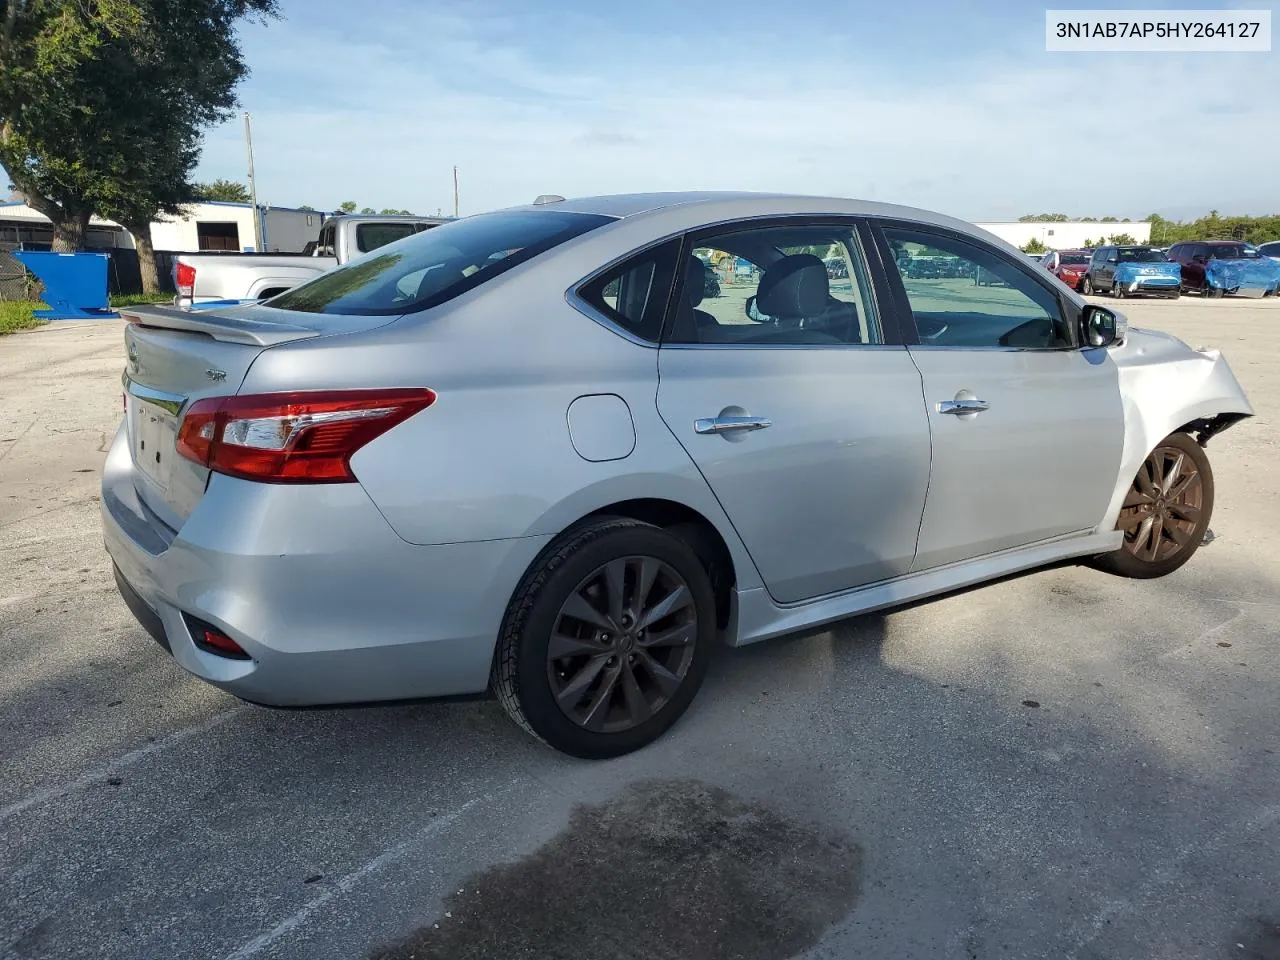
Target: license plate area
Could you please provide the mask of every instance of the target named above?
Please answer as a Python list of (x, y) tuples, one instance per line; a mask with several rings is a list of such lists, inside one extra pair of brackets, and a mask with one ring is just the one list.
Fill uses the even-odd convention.
[(133, 404), (135, 411), (132, 434), (134, 464), (161, 492), (168, 489), (173, 459), (176, 455), (176, 423), (173, 417), (162, 408), (134, 397)]

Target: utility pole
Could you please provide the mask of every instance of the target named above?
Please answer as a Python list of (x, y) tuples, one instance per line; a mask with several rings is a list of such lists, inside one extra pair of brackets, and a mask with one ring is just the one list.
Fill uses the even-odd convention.
[(248, 159), (248, 182), (252, 208), (255, 251), (262, 252), (262, 233), (259, 208), (257, 202), (251, 127), (251, 118), (247, 110), (244, 114), (245, 131)]
[(454, 201), (454, 216), (456, 219), (459, 215), (459, 202), (458, 179), (458, 173), (457, 166), (454, 164), (453, 171)]

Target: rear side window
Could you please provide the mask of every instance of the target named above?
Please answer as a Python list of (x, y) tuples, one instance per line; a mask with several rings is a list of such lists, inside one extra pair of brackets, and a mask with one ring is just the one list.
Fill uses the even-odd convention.
[(680, 244), (678, 238), (648, 250), (605, 272), (582, 287), (579, 292), (582, 299), (626, 331), (641, 339), (654, 343), (658, 341), (676, 270)]
[(415, 224), (404, 222), (391, 222), (387, 223), (372, 223), (358, 224), (356, 230), (356, 246), (361, 253), (368, 252), (396, 241), (412, 235), (417, 232)]
[(588, 214), (528, 210), (499, 212), (469, 217), (393, 242), (268, 301), (272, 307), (303, 312), (351, 315), (395, 315), (423, 310), (443, 303), (558, 245), (609, 222), (613, 218)]

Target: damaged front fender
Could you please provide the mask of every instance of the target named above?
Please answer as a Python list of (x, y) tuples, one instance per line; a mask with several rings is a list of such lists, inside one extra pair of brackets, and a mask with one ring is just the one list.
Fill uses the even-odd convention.
[(1125, 435), (1120, 472), (1108, 511), (1098, 530), (1113, 530), (1125, 496), (1141, 463), (1162, 439), (1176, 432), (1188, 432), (1203, 446), (1212, 437), (1255, 412), (1222, 354), (1217, 349), (1193, 348), (1173, 336), (1155, 331), (1129, 328), (1123, 343), (1109, 349), (1117, 368), (1125, 422)]

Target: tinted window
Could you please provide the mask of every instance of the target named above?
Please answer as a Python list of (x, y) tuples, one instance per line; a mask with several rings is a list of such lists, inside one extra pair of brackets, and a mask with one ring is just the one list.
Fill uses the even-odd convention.
[(680, 241), (674, 240), (641, 254), (610, 270), (583, 286), (579, 292), (582, 298), (619, 326), (641, 339), (653, 342), (658, 340), (676, 271), (675, 266), (679, 255)]
[(372, 223), (358, 224), (356, 230), (356, 247), (361, 252), (367, 252), (412, 235), (418, 230), (414, 224), (403, 222), (390, 222), (388, 223)]
[(1118, 252), (1119, 262), (1164, 262), (1167, 258), (1158, 251), (1151, 248), (1121, 248)]
[(956, 238), (916, 230), (889, 228), (883, 232), (895, 254), (904, 250), (909, 253), (908, 265), (920, 261), (943, 261), (949, 264), (945, 275), (923, 274), (903, 265), (902, 258), (898, 256), (899, 272), (922, 344), (935, 346), (979, 347), (1064, 348), (1074, 344), (1055, 294), (996, 252)]
[(690, 258), (682, 265), (681, 292), (675, 304), (668, 342), (693, 343), (788, 345), (805, 344), (872, 344), (884, 342), (869, 291), (868, 275), (851, 225), (805, 225), (762, 227), (695, 240)]
[(1084, 254), (1071, 253), (1061, 255), (1060, 260), (1060, 264), (1071, 265), (1083, 265), (1089, 263), (1089, 257)]
[(1211, 257), (1224, 260), (1233, 259), (1256, 259), (1259, 255), (1255, 249), (1241, 245), (1222, 245), (1208, 248)]
[(465, 218), (384, 246), (268, 301), (273, 307), (314, 313), (392, 315), (425, 309), (446, 301), (559, 244), (611, 221), (609, 217), (551, 211), (508, 211)]

